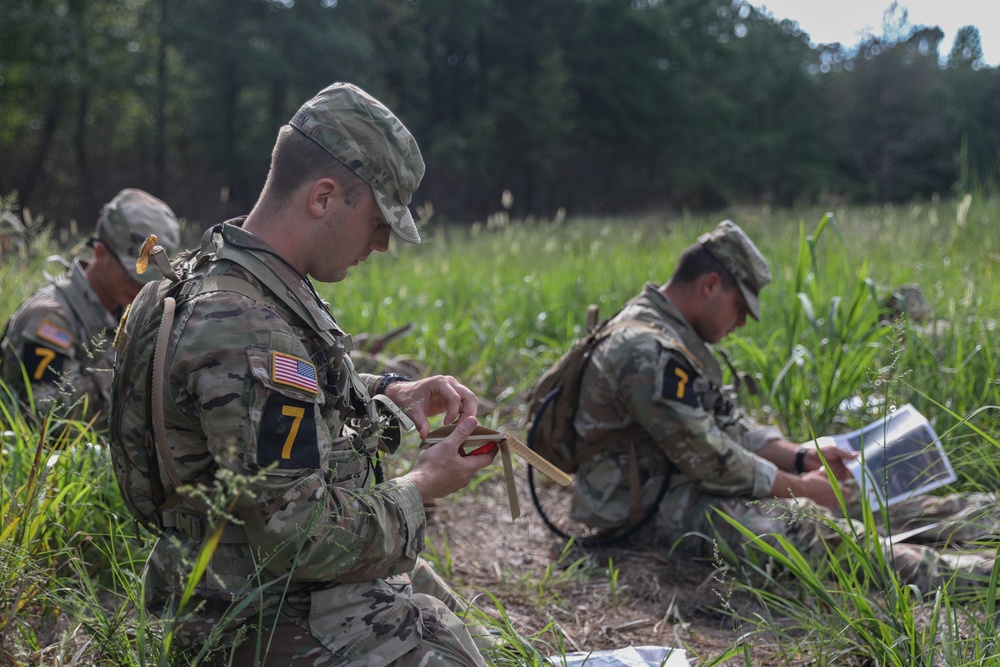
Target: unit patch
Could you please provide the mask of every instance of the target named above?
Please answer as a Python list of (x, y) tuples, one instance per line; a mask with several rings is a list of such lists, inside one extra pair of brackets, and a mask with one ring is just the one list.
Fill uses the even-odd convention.
[(676, 359), (672, 358), (667, 362), (664, 372), (662, 398), (666, 400), (673, 400), (692, 407), (699, 407), (699, 401), (693, 385), (695, 380), (698, 376), (685, 368)]
[(28, 341), (24, 344), (21, 355), (29, 380), (32, 384), (39, 383), (55, 383), (61, 381), (63, 372), (69, 357), (57, 350)]
[(317, 405), (294, 399), (274, 392), (267, 399), (261, 419), (258, 440), (258, 463), (262, 468), (277, 463), (278, 468), (307, 468), (314, 469), (320, 466), (315, 417)]

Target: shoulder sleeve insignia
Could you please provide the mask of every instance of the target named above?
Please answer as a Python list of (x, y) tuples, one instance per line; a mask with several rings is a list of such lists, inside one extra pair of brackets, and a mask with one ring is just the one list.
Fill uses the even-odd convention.
[(46, 384), (60, 382), (68, 357), (57, 350), (29, 341), (24, 344), (22, 352), (22, 359), (31, 384), (40, 383)]
[(70, 350), (74, 339), (73, 335), (68, 331), (54, 324), (49, 319), (44, 319), (36, 333), (39, 338), (50, 343), (59, 348), (65, 351)]
[(280, 352), (272, 352), (271, 367), (271, 378), (273, 382), (293, 387), (317, 395), (319, 390), (316, 367), (308, 361)]
[(261, 417), (258, 441), (258, 464), (264, 468), (276, 463), (279, 468), (320, 468), (320, 462), (316, 424), (316, 405), (290, 398), (278, 393), (272, 393), (268, 398)]
[(701, 407), (697, 394), (694, 389), (694, 382), (698, 375), (679, 363), (677, 359), (671, 356), (665, 365), (662, 380), (662, 391), (661, 395), (664, 400), (675, 401), (691, 407)]

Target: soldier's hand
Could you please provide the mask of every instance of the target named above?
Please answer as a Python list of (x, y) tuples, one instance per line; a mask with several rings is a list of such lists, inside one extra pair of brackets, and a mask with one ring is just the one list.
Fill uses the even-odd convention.
[(406, 477), (414, 482), (425, 502), (446, 496), (467, 486), (476, 472), (492, 462), (496, 453), (463, 456), (461, 452), (462, 444), (479, 423), (474, 417), (467, 417), (460, 422), (453, 432), (439, 442), (424, 450), (413, 469)]
[[(792, 496), (808, 498), (819, 504), (829, 508), (839, 507), (839, 501), (833, 486), (828, 478), (825, 469), (818, 469), (793, 478), (796, 482), (789, 485), (788, 490)], [(846, 500), (850, 500), (852, 493), (850, 489), (843, 487), (839, 487)]]
[(426, 437), (430, 430), (428, 418), (438, 414), (444, 414), (444, 424), (449, 425), (476, 415), (478, 408), (478, 399), (474, 393), (451, 376), (438, 375), (411, 382), (395, 382), (386, 388), (386, 396), (402, 409), (413, 422), (422, 438)]
[(806, 454), (803, 466), (807, 472), (822, 469), (820, 454), (835, 478), (842, 481), (853, 477), (846, 464), (858, 457), (857, 452), (847, 452), (835, 445), (828, 445), (820, 448), (819, 452), (814, 448), (809, 449)]

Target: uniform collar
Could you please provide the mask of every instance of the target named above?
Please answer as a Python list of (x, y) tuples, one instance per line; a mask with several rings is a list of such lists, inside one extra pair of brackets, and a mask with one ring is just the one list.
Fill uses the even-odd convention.
[(90, 335), (95, 334), (116, 326), (117, 322), (113, 314), (108, 312), (88, 279), (85, 270), (88, 264), (76, 258), (67, 275), (55, 283), (56, 290), (62, 295), (66, 304)]
[(246, 217), (235, 219), (215, 226), (207, 231), (203, 239), (202, 252), (221, 260), (228, 260), (243, 267), (273, 292), (275, 296), (304, 318), (318, 334), (332, 342), (345, 335), (334, 319), (328, 305), (316, 292), (311, 282), (288, 263), (266, 242), (241, 227)]

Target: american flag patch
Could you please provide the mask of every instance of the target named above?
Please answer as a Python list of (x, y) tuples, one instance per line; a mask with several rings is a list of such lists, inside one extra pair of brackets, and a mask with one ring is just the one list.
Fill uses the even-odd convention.
[(43, 321), (36, 334), (40, 338), (53, 344), (65, 350), (69, 350), (73, 341), (73, 336), (67, 331), (55, 325), (47, 319)]
[(315, 366), (309, 362), (296, 357), (278, 352), (272, 352), (272, 378), (274, 382), (295, 387), (313, 394), (318, 394), (318, 386), (316, 370)]

